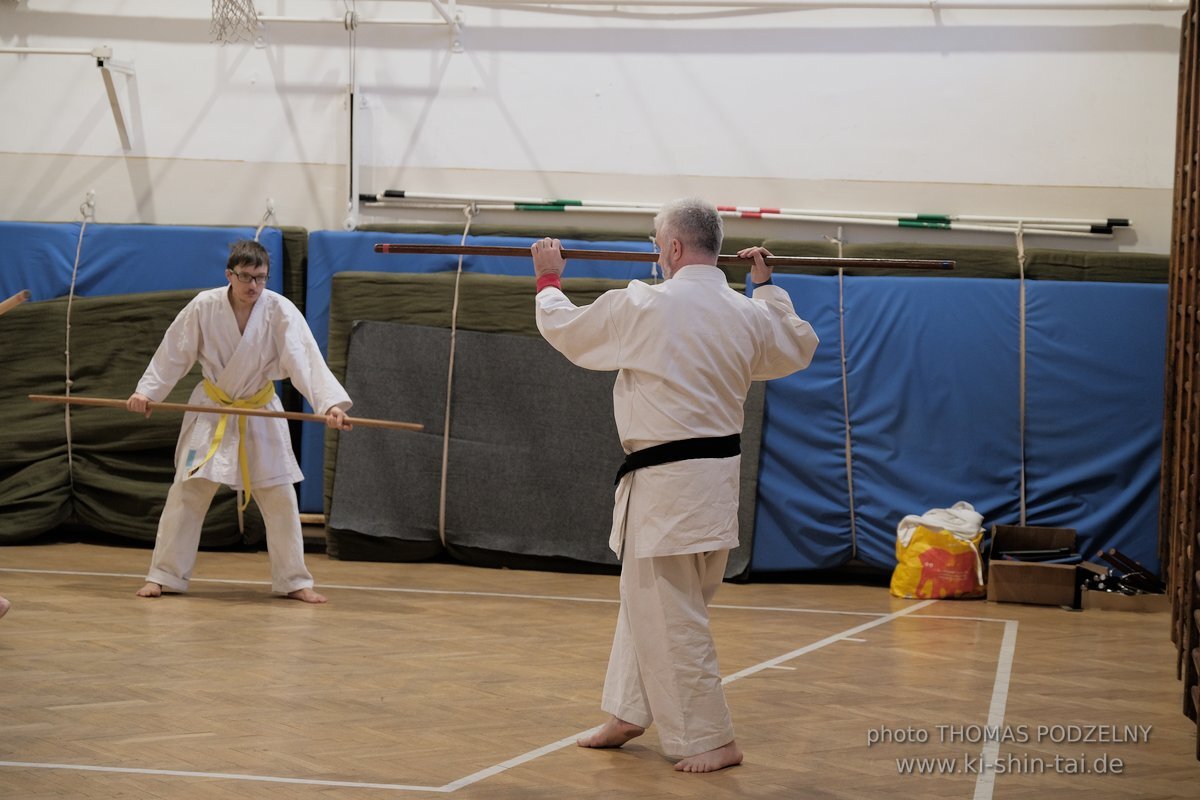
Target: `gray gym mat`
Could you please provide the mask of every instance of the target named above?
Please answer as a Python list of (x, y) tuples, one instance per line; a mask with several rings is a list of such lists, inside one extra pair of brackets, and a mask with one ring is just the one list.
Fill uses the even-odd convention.
[[(446, 545), (455, 558), (473, 563), (520, 567), (615, 568), (617, 561), (607, 546), (613, 499), (613, 476), (623, 457), (613, 420), (611, 394), (615, 375), (576, 368), (539, 337), (461, 331), (457, 332), (446, 505)], [(349, 342), (346, 387), (354, 401), (353, 415), (417, 421), (427, 426), (420, 434), (363, 430), (340, 435), (330, 517), (330, 552), (337, 557), (404, 561), (432, 557), (440, 548), (437, 527), (449, 330), (381, 322), (357, 322)], [(747, 402), (747, 424), (743, 434), (741, 546), (732, 552), (727, 576), (743, 575), (749, 566), (764, 387), (756, 383)]]

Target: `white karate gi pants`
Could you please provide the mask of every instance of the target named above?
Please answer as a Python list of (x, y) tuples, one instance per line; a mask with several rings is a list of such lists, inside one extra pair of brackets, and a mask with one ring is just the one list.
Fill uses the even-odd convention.
[[(152, 561), (147, 580), (175, 592), (186, 592), (196, 560), (203, 521), (219, 484), (202, 478), (192, 478), (172, 483), (160, 521)], [(304, 563), (302, 534), (295, 491), (291, 484), (253, 488), (252, 497), (264, 518), (272, 579), (272, 591), (285, 594), (304, 588), (313, 588), (314, 582)]]
[(709, 627), (708, 606), (722, 581), (729, 550), (702, 553), (634, 559), (628, 552), (623, 561), (620, 582), (621, 603), (601, 706), (605, 712), (644, 728), (656, 722), (664, 754), (678, 759), (724, 746), (735, 737), (719, 674), (715, 647)]

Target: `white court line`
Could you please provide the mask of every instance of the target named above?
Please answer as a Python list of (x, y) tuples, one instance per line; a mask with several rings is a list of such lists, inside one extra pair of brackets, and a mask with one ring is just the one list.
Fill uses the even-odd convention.
[[(577, 739), (599, 730), (599, 725), (438, 787), (248, 775), (231, 773), (179, 771), (82, 765), (0, 761), (0, 766), (211, 778), (327, 786), (449, 793), (576, 743)], [(911, 614), (936, 602), (925, 600), (889, 614), (775, 607), (715, 605), (709, 607), (722, 609), (835, 614), (877, 617), (871, 621), (725, 677), (723, 685), (770, 668), (795, 670), (781, 664), (839, 641), (862, 641), (853, 635)], [(918, 619), (945, 619), (963, 621), (1006, 622), (1006, 627), (989, 716), (989, 726), (1003, 717), (1016, 633), (1016, 621), (963, 617), (923, 615)], [(619, 600), (558, 596), (322, 584), (322, 588), (444, 595), (480, 596), (582, 602), (619, 603)], [(101, 577), (145, 578), (140, 574), (0, 568), (0, 572)], [(990, 800), (995, 775), (980, 775), (974, 800)], [(220, 579), (192, 579), (196, 582), (269, 586), (269, 582)], [(994, 759), (1000, 743), (987, 744), (984, 755)]]
[(725, 686), (734, 681), (822, 648), (828, 645), (893, 620), (913, 613), (938, 601), (935, 600), (925, 600), (898, 611), (830, 636), (811, 644), (765, 662), (742, 670), (724, 678), (722, 682)]
[(868, 640), (860, 638), (848, 637), (843, 637), (842, 641), (847, 641), (859, 643), (866, 643)]
[(48, 706), (47, 709), (53, 711), (79, 709), (95, 709), (134, 705), (147, 705), (148, 701), (141, 699), (134, 700), (110, 701)]
[[(333, 584), (322, 583), (319, 588), (377, 592), (421, 594), (561, 601), (591, 603), (619, 604), (619, 599), (472, 591), (424, 589)], [(761, 611), (879, 617), (889, 616), (885, 613), (837, 610), (719, 604), (712, 604), (709, 608), (730, 610)], [(0, 567), (0, 572), (53, 575), (132, 578), (145, 581), (145, 574), (81, 571), (47, 570)], [(204, 578), (192, 578), (191, 583), (208, 583), (236, 585), (270, 586), (269, 581)]]
[[(318, 588), (374, 592), (486, 597), (612, 604), (619, 604), (619, 599), (472, 591), (404, 588), (321, 583)], [(878, 618), (893, 616), (885, 612), (871, 612), (790, 607), (725, 604), (710, 604), (709, 609), (859, 616)], [(51, 570), (0, 567), (0, 572), (31, 574), (129, 578), (145, 580), (145, 575), (141, 573), (126, 573), (83, 571)], [(262, 581), (235, 579), (192, 578), (191, 583), (208, 583), (234, 585), (270, 586), (270, 581)], [(922, 615), (921, 619), (961, 620), (992, 622), (1005, 622), (1001, 619), (943, 615)]]
[[(814, 644), (741, 671), (723, 679), (723, 685), (766, 669), (778, 667), (779, 663), (816, 650), (856, 633), (912, 613), (936, 602), (935, 600), (926, 600), (894, 613), (885, 615), (880, 618), (826, 638)], [(466, 786), (515, 766), (575, 743), (577, 739), (598, 730), (600, 725), (527, 753), (448, 784), (444, 788), (452, 791)]]
[[(537, 599), (617, 604), (619, 600), (614, 599), (543, 595), (453, 590), (420, 589), (393, 587), (381, 587), (329, 584), (322, 583), (319, 588), (402, 593), (508, 598), (519, 599)], [(78, 571), (43, 570), (12, 568), (0, 568), (0, 572), (98, 577), (112, 577), (146, 579), (143, 574)], [(190, 583), (209, 583), (239, 585), (270, 586), (270, 581), (204, 578), (193, 578)]]
[(734, 605), (724, 604), (711, 604), (709, 608), (736, 610), (771, 611), (777, 611), (803, 613), (827, 614), (854, 616), (883, 617), (889, 615), (884, 612), (871, 612), (800, 608)]
[[(997, 664), (996, 675), (987, 723), (989, 729), (998, 730), (1004, 719), (1017, 633), (1018, 622), (1010, 619), (1006, 623)], [(995, 778), (994, 767), (999, 750), (1001, 736), (994, 736), (986, 742), (982, 754), (983, 767), (976, 781), (974, 800), (990, 800), (993, 793)]]
[(443, 787), (439, 787), (393, 784), (278, 777), (245, 774), (192, 771), (181, 771), (154, 769), (98, 766), (69, 764), (32, 763), (9, 761), (0, 761), (0, 766), (42, 769), (61, 769), (98, 772), (129, 774), (158, 775), (176, 777), (191, 777), (258, 781), (264, 782), (356, 788), (371, 788), (412, 791), (443, 792), (448, 791)]
[(990, 622), (997, 623), (1006, 623), (1014, 620), (1002, 618), (967, 616), (943, 615), (930, 614), (926, 615), (922, 615), (921, 619), (936, 620), (965, 621)]
[(36, 574), (59, 575), (87, 576), (140, 578), (144, 580), (145, 576), (143, 574), (123, 573), (112, 573), (79, 571), (49, 570), (18, 568), (4, 568), (0, 567), (0, 571), (5, 572)]
[(607, 598), (593, 598), (570, 596), (563, 596), (474, 591), (421, 589), (390, 587), (371, 587), (322, 583), (319, 588), (326, 589), (340, 589), (362, 591), (370, 591), (461, 596), (540, 600), (568, 601), (573, 602), (618, 604), (620, 600)]
[(475, 783), (519, 765), (523, 764), (567, 746), (576, 744), (577, 739), (599, 731), (602, 726), (596, 726), (589, 729), (536, 749), (496, 765), (451, 782), (441, 787), (442, 791), (451, 792)]

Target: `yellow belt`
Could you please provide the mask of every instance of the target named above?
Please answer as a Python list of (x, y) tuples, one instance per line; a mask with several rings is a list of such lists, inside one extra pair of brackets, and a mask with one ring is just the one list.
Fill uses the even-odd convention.
[[(257, 393), (248, 398), (235, 400), (205, 377), (202, 385), (208, 397), (222, 406), (246, 409), (260, 409), (266, 406), (275, 395), (274, 384), (268, 381)], [(246, 416), (237, 414), (237, 424), (239, 437), (238, 448), (238, 457), (245, 495), (242, 510), (248, 506), (251, 496), (251, 486), (246, 447)], [(221, 413), (209, 452), (203, 460), (188, 472), (189, 478), (217, 452), (224, 436), (229, 415)]]

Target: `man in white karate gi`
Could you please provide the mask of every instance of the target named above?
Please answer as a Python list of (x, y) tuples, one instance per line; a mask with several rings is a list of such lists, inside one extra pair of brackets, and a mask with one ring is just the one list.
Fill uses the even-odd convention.
[(716, 264), (723, 237), (721, 218), (713, 206), (698, 200), (680, 200), (665, 206), (655, 219), (655, 242), (666, 281), (656, 286), (633, 280), (626, 288), (608, 291), (589, 306), (577, 307), (561, 292), (559, 278), (564, 266), (559, 240), (544, 239), (531, 246), (538, 283), (535, 319), (544, 338), (576, 365), (593, 370), (619, 370), (613, 393), (617, 427), (627, 458), (618, 477), (610, 545), (622, 561), (619, 615), (600, 707), (611, 716), (596, 733), (579, 741), (583, 747), (619, 747), (656, 722), (663, 750), (682, 772), (710, 772), (742, 762), (722, 688), (707, 608), (723, 578), (729, 550), (738, 545), (737, 518), (743, 404), (752, 381), (782, 377), (809, 365), (818, 342), (811, 326), (796, 315), (787, 292), (772, 285), (761, 247), (738, 253), (752, 262), (753, 299), (732, 290)]
[(325, 416), (327, 427), (349, 430), (345, 412), (352, 402), (327, 366), (302, 314), (289, 300), (265, 287), (269, 271), (269, 254), (258, 242), (246, 240), (233, 244), (226, 270), (227, 286), (201, 292), (177, 315), (127, 404), (128, 410), (148, 415), (147, 402), (161, 402), (199, 359), (204, 377), (187, 402), (214, 407), (218, 413), (185, 414), (175, 456), (176, 473), (160, 521), (146, 585), (136, 593), (143, 597), (157, 597), (164, 591), (185, 592), (196, 560), (203, 520), (219, 484), (244, 491), (246, 504), (252, 495), (264, 517), (274, 592), (309, 603), (325, 603), (304, 563), (302, 534), (294, 483), (303, 479), (292, 448), (285, 419), (218, 414), (222, 406), (283, 410), (272, 382), (286, 378)]

